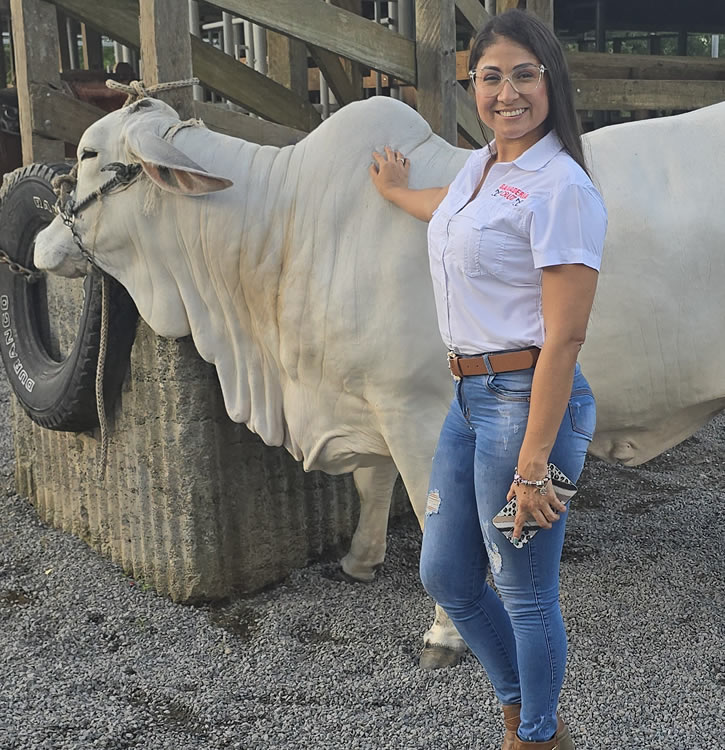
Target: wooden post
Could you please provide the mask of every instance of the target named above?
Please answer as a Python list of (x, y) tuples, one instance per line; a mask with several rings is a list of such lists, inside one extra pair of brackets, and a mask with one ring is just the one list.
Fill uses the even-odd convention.
[(268, 74), (272, 79), (291, 90), (298, 95), (306, 98), (308, 94), (307, 51), (304, 43), (275, 32), (267, 31)]
[(535, 14), (551, 28), (554, 29), (554, 0), (527, 0), (526, 6), (529, 11)]
[(59, 59), (60, 54), (56, 11), (53, 6), (39, 0), (11, 0), (11, 14), (15, 56), (15, 68), (18, 93), (20, 126), (23, 163), (61, 161), (65, 154), (64, 142), (46, 139), (34, 133), (32, 104), (30, 88), (32, 83), (52, 84), (60, 88)]
[(677, 54), (680, 56), (687, 56), (688, 52), (688, 32), (685, 30), (680, 30), (678, 33), (678, 49)]
[[(160, 83), (192, 78), (191, 45), (187, 13), (178, 13), (178, 0), (140, 0), (140, 33), (144, 83), (148, 86)], [(176, 110), (182, 119), (192, 117), (192, 90), (190, 86), (185, 88), (175, 89), (158, 96)]]
[(454, 145), (457, 141), (455, 26), (455, 0), (416, 0), (416, 29), (417, 97), (418, 112), (429, 122), (433, 131)]
[(90, 28), (86, 24), (82, 24), (81, 28), (84, 62), (84, 68), (88, 70), (103, 70), (104, 66), (102, 42), (101, 34)]

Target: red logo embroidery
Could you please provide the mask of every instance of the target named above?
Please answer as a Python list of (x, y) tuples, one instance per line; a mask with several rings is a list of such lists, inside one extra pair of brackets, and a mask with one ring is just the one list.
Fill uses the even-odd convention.
[(500, 196), (509, 201), (514, 201), (514, 205), (518, 205), (530, 195), (519, 188), (505, 184), (503, 184), (497, 188), (492, 195), (493, 197)]

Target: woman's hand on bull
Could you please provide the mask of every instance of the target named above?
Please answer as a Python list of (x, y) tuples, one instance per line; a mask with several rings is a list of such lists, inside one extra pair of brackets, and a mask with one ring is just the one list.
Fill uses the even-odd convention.
[(383, 197), (388, 198), (390, 191), (399, 188), (407, 188), (410, 169), (410, 160), (398, 151), (385, 146), (383, 155), (377, 152), (372, 153), (373, 161), (369, 168), (369, 173), (373, 183)]
[(512, 483), (506, 498), (509, 502), (515, 495), (517, 502), (517, 511), (514, 522), (513, 539), (520, 539), (526, 520), (533, 519), (539, 527), (548, 529), (552, 528), (552, 524), (559, 520), (561, 513), (566, 512), (567, 508), (557, 497), (553, 489), (552, 483), (549, 481), (546, 486), (546, 494), (542, 495), (539, 488), (533, 486), (519, 485)]

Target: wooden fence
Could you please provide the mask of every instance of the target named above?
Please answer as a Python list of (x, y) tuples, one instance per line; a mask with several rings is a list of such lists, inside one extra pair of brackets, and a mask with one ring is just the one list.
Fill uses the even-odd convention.
[[(82, 27), (87, 68), (97, 64), (101, 34), (140, 52), (147, 83), (159, 76), (155, 60), (170, 59), (187, 75), (195, 74), (207, 89), (263, 119), (263, 121), (193, 100), (188, 92), (174, 95), (171, 99), (187, 113), (202, 117), (210, 127), (246, 138), (279, 145), (295, 141), (322, 121), (320, 113), (309, 101), (309, 90), (315, 88), (315, 75), (308, 80), (307, 59), (308, 52), (340, 105), (363, 97), (361, 68), (384, 73), (386, 82), (415, 89), (415, 105), (437, 133), (455, 143), (460, 132), (473, 146), (482, 141), (472, 98), (467, 90), (467, 52), (456, 50), (456, 19), (465, 21), (472, 33), (490, 18), (480, 0), (415, 0), (415, 36), (414, 40), (359, 15), (360, 0), (247, 0), (212, 0), (209, 5), (257, 24), (268, 31), (268, 72), (267, 76), (189, 33), (184, 1), (148, 0), (9, 0), (12, 20), (24, 161), (59, 158), (63, 142), (76, 143), (84, 129), (103, 112), (62, 92), (57, 61), (69, 66), (68, 45), (59, 43), (56, 10)], [(575, 85), (575, 100), (579, 110), (687, 110), (725, 100), (725, 60), (654, 55), (650, 56), (573, 52), (569, 57)], [(526, 0), (525, 4), (548, 23), (553, 21), (553, 0)], [(497, 12), (524, 4), (524, 0), (497, 0)], [(0, 0), (0, 13), (8, 4), (8, 0)]]

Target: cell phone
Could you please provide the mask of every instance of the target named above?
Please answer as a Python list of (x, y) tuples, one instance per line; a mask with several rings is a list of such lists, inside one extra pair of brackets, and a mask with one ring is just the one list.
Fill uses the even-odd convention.
[[(534, 519), (526, 520), (520, 537), (517, 541), (513, 540), (514, 523), (517, 510), (517, 502), (515, 496), (496, 514), (492, 520), (493, 525), (502, 532), (515, 547), (520, 549), (533, 538), (540, 528)], [(557, 498), (567, 506), (577, 491), (576, 485), (557, 467), (553, 463), (548, 463), (548, 473), (551, 478), (552, 485)]]

